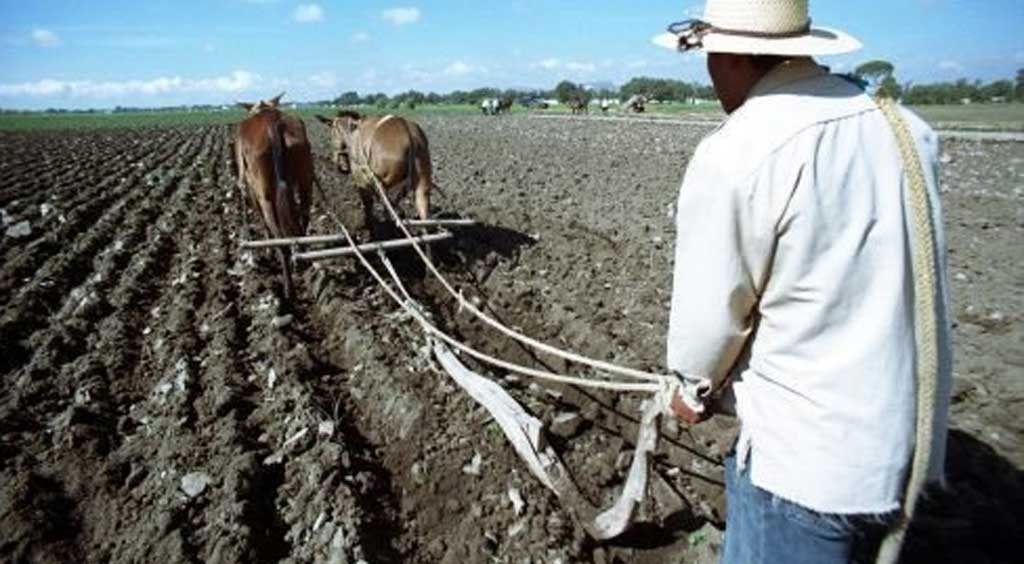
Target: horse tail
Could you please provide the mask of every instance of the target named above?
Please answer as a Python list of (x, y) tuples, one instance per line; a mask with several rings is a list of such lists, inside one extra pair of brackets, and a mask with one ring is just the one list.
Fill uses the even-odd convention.
[(295, 210), (296, 206), (292, 192), (285, 175), (285, 160), (287, 149), (284, 143), (282, 130), (284, 126), (283, 121), (277, 120), (268, 125), (268, 136), (270, 140), (274, 173), (274, 209), (278, 227), (282, 231), (282, 235), (293, 236), (298, 236), (302, 235), (296, 216)]

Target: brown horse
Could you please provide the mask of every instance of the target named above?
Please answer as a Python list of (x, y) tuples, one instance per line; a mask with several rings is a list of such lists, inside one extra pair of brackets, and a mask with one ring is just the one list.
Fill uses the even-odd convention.
[(580, 113), (588, 113), (588, 103), (585, 99), (581, 98), (574, 98), (570, 100), (568, 104), (572, 114), (574, 115)]
[(410, 189), (414, 189), (416, 210), (420, 219), (427, 219), (429, 214), (430, 192), (433, 186), (432, 166), (427, 138), (420, 126), (413, 121), (393, 115), (377, 116), (366, 116), (350, 111), (340, 111), (336, 117), (330, 118), (319, 115), (315, 116), (329, 128), (334, 151), (334, 162), (342, 174), (351, 174), (364, 208), (364, 225), (371, 237), (375, 237), (375, 223), (373, 215), (373, 199), (377, 191), (372, 176), (379, 180), (393, 203), (399, 201)]
[[(251, 114), (238, 125), (234, 139), (238, 187), (244, 200), (246, 192), (251, 203), (261, 217), (268, 236), (274, 238), (301, 236), (305, 234), (309, 221), (314, 173), (312, 155), (304, 124), (299, 118), (282, 113), (277, 108), (283, 93), (271, 99), (253, 104), (238, 103)], [(286, 247), (279, 247), (278, 251), (284, 278), (284, 291), (286, 300), (290, 301), (294, 294), (291, 275), (290, 252)]]

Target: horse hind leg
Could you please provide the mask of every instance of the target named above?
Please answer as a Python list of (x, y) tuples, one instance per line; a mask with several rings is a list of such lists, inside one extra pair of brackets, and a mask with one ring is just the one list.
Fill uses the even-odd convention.
[(433, 182), (428, 178), (422, 178), (418, 184), (414, 193), (415, 201), (415, 206), (419, 219), (426, 220), (429, 218), (430, 190)]
[[(282, 229), (277, 220), (274, 205), (271, 201), (267, 200), (261, 198), (259, 204), (268, 238), (281, 238), (289, 236)], [(294, 292), (291, 268), (291, 255), (290, 250), (284, 247), (279, 247), (277, 251), (279, 259), (283, 281), (284, 297), (286, 302), (290, 303), (294, 296)]]
[(363, 208), (363, 212), (364, 218), (363, 227), (367, 232), (371, 240), (376, 240), (376, 223), (373, 210), (373, 205), (374, 195), (369, 189), (359, 188), (359, 195)]

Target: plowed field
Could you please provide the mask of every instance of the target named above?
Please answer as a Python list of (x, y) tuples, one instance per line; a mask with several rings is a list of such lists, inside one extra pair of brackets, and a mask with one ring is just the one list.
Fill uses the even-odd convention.
[[(640, 523), (622, 539), (597, 544), (520, 463), (494, 423), (434, 365), (418, 329), (350, 258), (299, 269), (296, 303), (282, 305), (275, 256), (238, 250), (242, 226), (258, 219), (240, 211), (230, 156), (230, 126), (191, 127), (0, 134), (0, 199), (5, 233), (0, 247), (0, 561), (23, 562), (713, 562), (724, 512), (720, 458), (730, 442), (735, 423), (722, 417), (691, 430), (667, 423)], [(657, 371), (662, 364), (674, 233), (673, 206), (684, 166), (706, 126), (467, 116), (423, 118), (443, 194), (434, 194), (435, 213), (473, 217), (482, 221), (434, 251), (443, 271), (468, 295), (505, 322), (547, 342), (634, 367)], [(956, 317), (956, 379), (949, 461), (950, 490), (928, 503), (908, 545), (908, 561), (1015, 562), (1024, 520), (1024, 378), (1022, 233), (1024, 229), (1024, 144), (950, 141), (945, 148), (943, 181)], [(617, 495), (630, 461), (641, 397), (543, 386), (477, 366), (500, 381), (545, 423), (569, 412), (579, 417), (550, 429), (550, 438), (591, 502), (605, 506)], [(528, 353), (462, 313), (408, 252), (391, 254), (408, 285), (439, 323), (476, 347), (510, 360), (565, 371), (575, 367)], [(334, 232), (322, 206), (335, 210), (349, 227), (357, 225), (361, 209), (350, 184), (319, 157), (317, 167), (330, 201), (314, 201), (313, 233)], [(325, 131), (310, 122), (315, 154), (329, 155)]]

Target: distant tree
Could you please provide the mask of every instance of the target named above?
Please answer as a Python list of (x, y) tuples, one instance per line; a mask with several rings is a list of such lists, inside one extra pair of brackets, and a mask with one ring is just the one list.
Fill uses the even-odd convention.
[(579, 85), (567, 80), (563, 80), (557, 84), (553, 92), (555, 97), (562, 103), (566, 103), (570, 100), (580, 97), (581, 95), (585, 96), (585, 92), (581, 85)]
[(489, 98), (494, 98), (499, 97), (501, 92), (499, 89), (487, 87), (488, 88), (478, 88), (468, 93), (468, 98), (467, 102), (471, 104), (479, 104), (482, 99)]
[(1011, 101), (1014, 97), (1014, 83), (1009, 80), (998, 80), (981, 87), (981, 92), (983, 101), (996, 101), (994, 100)]
[(878, 86), (876, 90), (876, 95), (887, 97), (891, 99), (900, 99), (903, 94), (903, 89), (893, 76), (889, 75), (884, 78)]
[(890, 62), (882, 60), (873, 60), (857, 66), (854, 72), (855, 75), (869, 81), (876, 89), (888, 77), (892, 76), (894, 72), (894, 67)]
[(362, 101), (358, 93), (354, 91), (350, 91), (342, 94), (334, 100), (334, 103), (344, 106), (348, 106), (357, 105)]
[(855, 76), (867, 81), (874, 92), (878, 95), (898, 98), (900, 93), (899, 85), (894, 76), (894, 67), (890, 62), (883, 60), (872, 60), (858, 66), (854, 71)]
[(679, 101), (687, 101), (693, 98), (715, 98), (713, 90), (703, 85), (675, 80), (645, 77), (635, 77), (620, 88), (621, 96), (626, 98), (636, 95), (642, 95), (662, 101), (670, 100)]
[(1016, 98), (1020, 101), (1024, 101), (1024, 68), (1018, 69), (1016, 79)]
[(717, 94), (712, 86), (708, 85), (698, 85), (695, 90), (695, 94), (697, 99), (713, 100), (717, 100)]

